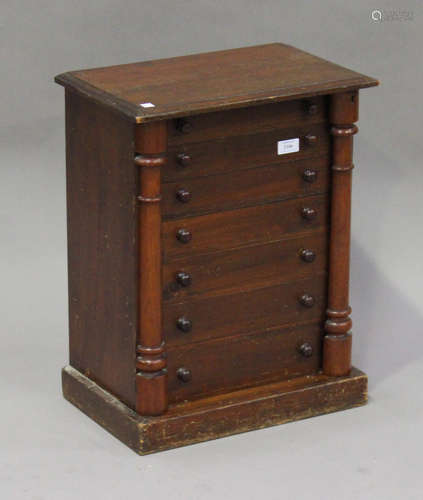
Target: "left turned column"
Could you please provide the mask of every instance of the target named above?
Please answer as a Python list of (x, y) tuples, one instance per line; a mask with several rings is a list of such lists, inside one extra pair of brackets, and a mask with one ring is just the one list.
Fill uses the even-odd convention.
[(139, 213), (139, 324), (138, 328), (136, 367), (136, 410), (139, 414), (147, 416), (159, 415), (167, 410), (167, 378), (165, 344), (162, 336), (161, 291), (161, 231), (160, 188), (161, 168), (166, 160), (167, 138), (167, 121), (160, 121), (144, 125), (137, 125), (135, 129), (135, 164), (140, 168)]

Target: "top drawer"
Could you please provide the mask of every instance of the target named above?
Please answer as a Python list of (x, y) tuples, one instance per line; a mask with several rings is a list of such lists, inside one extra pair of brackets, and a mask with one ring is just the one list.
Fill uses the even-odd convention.
[(168, 140), (169, 146), (214, 140), (224, 137), (246, 135), (289, 127), (306, 125), (323, 122), (327, 119), (327, 98), (323, 95), (305, 100), (297, 100), (243, 108), (233, 110), (208, 113), (169, 121)]
[[(325, 123), (288, 127), (246, 135), (230, 136), (224, 138), (169, 147), (167, 161), (162, 170), (163, 182), (172, 182), (190, 178), (203, 177), (270, 165), (281, 165), (297, 160), (320, 156), (329, 156), (330, 148), (330, 140), (327, 123)], [(278, 142), (298, 138), (298, 149), (294, 149), (287, 154), (278, 152)]]

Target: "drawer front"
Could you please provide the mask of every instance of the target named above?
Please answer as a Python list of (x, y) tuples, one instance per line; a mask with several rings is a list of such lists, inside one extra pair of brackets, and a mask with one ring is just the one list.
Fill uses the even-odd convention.
[[(281, 380), (317, 372), (321, 366), (321, 358), (322, 328), (320, 324), (308, 325), (259, 333), (242, 337), (233, 337), (221, 340), (194, 344), (175, 349), (168, 349), (169, 396), (171, 403), (202, 395), (249, 386), (276, 379)], [(307, 351), (299, 348), (307, 344)]]
[(317, 123), (327, 120), (327, 97), (320, 96), (307, 100), (297, 100), (243, 108), (232, 110), (213, 112), (170, 121), (169, 125), (168, 136), (169, 145), (178, 145), (190, 143), (208, 141), (231, 136), (252, 134), (259, 131), (268, 131), (296, 125)]
[(318, 318), (323, 320), (326, 307), (326, 296), (327, 280), (326, 273), (320, 273), (305, 280), (239, 293), (196, 298), (182, 303), (163, 303), (163, 332), (165, 340), (168, 346), (181, 345), (194, 342), (235, 335), (242, 335), (252, 332), (279, 327), (298, 322), (309, 321)]
[(323, 194), (300, 199), (272, 203), (264, 205), (176, 220), (162, 222), (163, 258), (165, 263), (172, 259), (185, 258), (197, 255), (211, 253), (261, 243), (269, 243), (282, 240), (295, 233), (300, 235), (325, 226), (328, 221), (328, 197)]
[(188, 300), (199, 295), (215, 295), (219, 293), (235, 293), (295, 281), (310, 276), (327, 269), (327, 256), (328, 238), (327, 231), (323, 228), (304, 236), (264, 245), (255, 245), (250, 247), (204, 256), (197, 256), (172, 262), (163, 266), (163, 300), (170, 302), (179, 302)]
[[(308, 126), (290, 127), (264, 132), (263, 130), (252, 135), (243, 135), (224, 138), (212, 141), (184, 144), (176, 146), (169, 146), (167, 162), (162, 171), (164, 182), (178, 181), (183, 179), (200, 177), (272, 164), (281, 164), (296, 160), (329, 154), (330, 141), (327, 124), (323, 123)], [(286, 154), (278, 154), (278, 141), (286, 140), (299, 137), (300, 141), (299, 151)]]
[(172, 218), (223, 210), (268, 202), (319, 193), (327, 192), (329, 187), (329, 161), (327, 156), (317, 158), (239, 171), (230, 172), (226, 174), (216, 175), (163, 184), (162, 189), (163, 196), (162, 207), (164, 218)]

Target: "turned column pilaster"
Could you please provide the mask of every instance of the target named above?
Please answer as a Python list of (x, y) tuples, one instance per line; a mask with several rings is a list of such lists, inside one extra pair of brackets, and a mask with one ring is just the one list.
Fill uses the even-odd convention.
[(165, 164), (167, 144), (167, 125), (165, 121), (161, 121), (150, 124), (137, 126), (135, 134), (135, 164), (140, 168), (139, 211), (139, 319), (136, 353), (136, 411), (142, 415), (159, 415), (166, 411), (168, 402), (167, 391), (167, 378), (165, 346), (162, 334), (161, 287), (161, 228), (160, 189), (161, 167)]
[(352, 164), (353, 146), (353, 135), (359, 130), (354, 123), (358, 120), (358, 91), (333, 94), (330, 99), (330, 106), (329, 117), (331, 125), (332, 145), (332, 177), (331, 200), (330, 244), (327, 318), (325, 324), (325, 333), (323, 348), (323, 370), (325, 374), (332, 376), (340, 376), (347, 375), (351, 368), (351, 332), (352, 322), (350, 317), (351, 311), (349, 304), (350, 233)]

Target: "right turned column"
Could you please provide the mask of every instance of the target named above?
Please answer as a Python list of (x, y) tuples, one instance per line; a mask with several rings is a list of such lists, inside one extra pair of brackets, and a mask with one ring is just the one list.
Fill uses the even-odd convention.
[(329, 114), (333, 139), (332, 146), (332, 183), (331, 206), (329, 270), (328, 305), (323, 348), (323, 373), (332, 376), (340, 376), (347, 375), (351, 368), (351, 332), (352, 322), (350, 317), (351, 309), (349, 305), (350, 234), (352, 164), (353, 144), (353, 136), (358, 130), (354, 122), (358, 120), (358, 91), (335, 94), (330, 97), (330, 109)]

